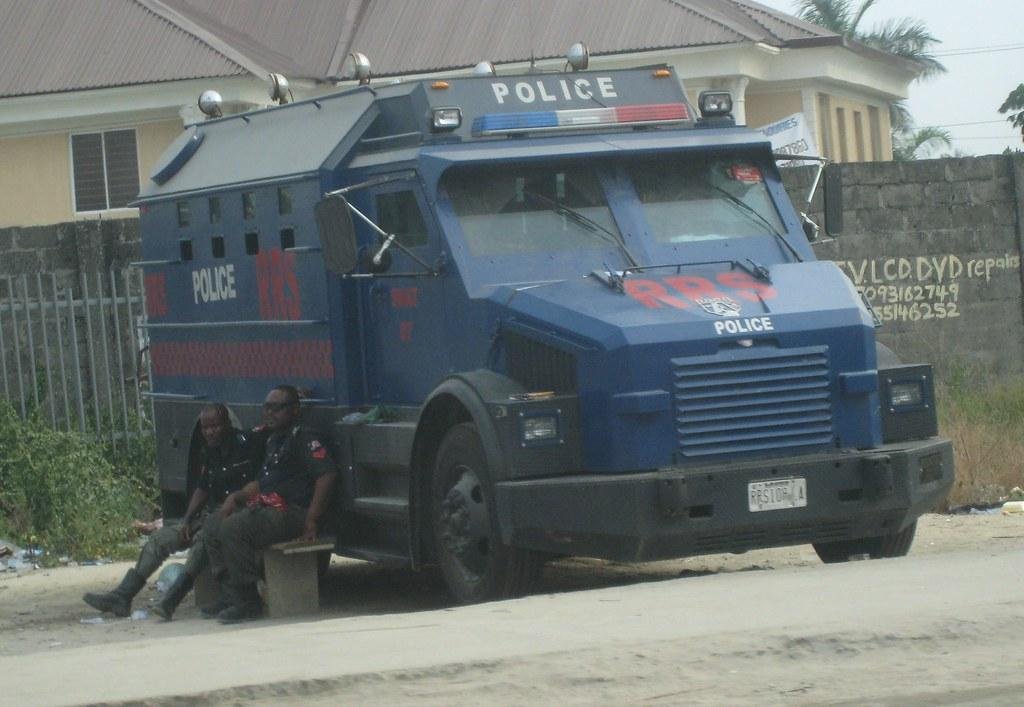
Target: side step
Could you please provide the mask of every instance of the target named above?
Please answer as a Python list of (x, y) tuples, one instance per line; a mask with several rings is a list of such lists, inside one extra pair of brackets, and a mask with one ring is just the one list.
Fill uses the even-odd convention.
[(408, 500), (404, 498), (388, 496), (368, 496), (353, 499), (351, 503), (351, 511), (360, 515), (395, 522), (408, 520)]
[(389, 567), (399, 568), (411, 566), (411, 560), (409, 556), (375, 548), (346, 545), (342, 545), (334, 549), (335, 554), (376, 563)]

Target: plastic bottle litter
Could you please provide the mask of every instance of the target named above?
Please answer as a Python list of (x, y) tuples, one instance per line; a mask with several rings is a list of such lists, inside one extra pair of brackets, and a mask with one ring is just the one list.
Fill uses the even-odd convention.
[(130, 619), (134, 621), (145, 620), (149, 619), (149, 612), (144, 609), (135, 609), (131, 614)]
[(1024, 513), (1024, 501), (1008, 501), (1002, 505), (1002, 512), (1004, 515), (1020, 513)]
[(165, 593), (175, 581), (184, 571), (184, 564), (180, 563), (169, 563), (161, 571), (156, 581), (156, 585), (159, 592)]

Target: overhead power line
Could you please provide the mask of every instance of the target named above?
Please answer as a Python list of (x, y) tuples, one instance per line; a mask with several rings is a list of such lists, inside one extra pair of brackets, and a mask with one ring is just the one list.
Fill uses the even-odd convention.
[(966, 55), (1012, 51), (1024, 49), (1024, 44), (1013, 44), (1011, 45), (996, 45), (943, 50), (932, 52), (932, 55), (938, 57), (944, 57)]
[(990, 120), (988, 121), (978, 121), (949, 124), (934, 124), (929, 127), (945, 128), (989, 124), (1004, 123), (1004, 124), (1008, 122), (1005, 120)]
[(957, 140), (996, 140), (1005, 141), (1018, 139), (1017, 136), (1011, 136), (1007, 137), (999, 136), (951, 136), (952, 139)]

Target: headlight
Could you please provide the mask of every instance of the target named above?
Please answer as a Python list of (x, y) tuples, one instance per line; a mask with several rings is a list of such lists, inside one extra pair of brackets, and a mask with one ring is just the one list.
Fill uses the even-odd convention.
[(432, 128), (434, 132), (449, 131), (454, 130), (461, 126), (462, 118), (461, 108), (457, 107), (444, 107), (434, 109), (432, 113)]
[(533, 415), (521, 417), (521, 427), (522, 441), (524, 445), (558, 439), (558, 416), (554, 414), (546, 415)]
[(893, 383), (889, 389), (890, 407), (894, 408), (915, 407), (921, 406), (924, 401), (924, 395), (922, 383), (916, 380), (911, 382), (903, 382)]
[(934, 390), (931, 366), (922, 365), (902, 365), (879, 369), (879, 395), (881, 410), (883, 443), (889, 443), (931, 437), (938, 434), (937, 417), (934, 402)]

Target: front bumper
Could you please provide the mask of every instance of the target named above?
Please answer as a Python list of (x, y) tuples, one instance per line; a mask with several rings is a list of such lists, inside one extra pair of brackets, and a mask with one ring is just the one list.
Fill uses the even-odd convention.
[[(556, 478), (504, 481), (495, 486), (503, 542), (512, 546), (568, 555), (596, 557), (620, 561), (647, 561), (721, 552), (739, 552), (759, 548), (860, 538), (895, 533), (944, 500), (952, 485), (954, 470), (952, 447), (947, 439), (935, 438), (920, 441), (892, 444), (875, 449), (687, 468), (672, 468), (635, 474), (561, 476)], [(792, 477), (806, 478), (807, 502), (806, 507), (754, 512), (748, 506), (748, 483)]]

